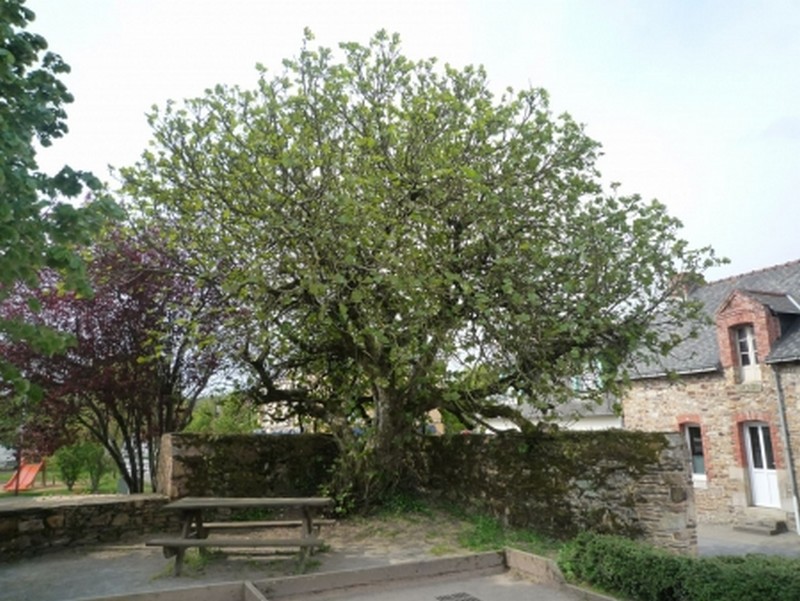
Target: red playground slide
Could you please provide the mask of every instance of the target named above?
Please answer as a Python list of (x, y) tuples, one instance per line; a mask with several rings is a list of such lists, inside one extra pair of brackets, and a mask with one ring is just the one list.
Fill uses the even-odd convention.
[(17, 490), (17, 481), (19, 478), (19, 483), (18, 490), (27, 490), (31, 488), (36, 477), (43, 465), (43, 461), (38, 463), (28, 464), (23, 463), (21, 467), (3, 487), (7, 491), (12, 491)]

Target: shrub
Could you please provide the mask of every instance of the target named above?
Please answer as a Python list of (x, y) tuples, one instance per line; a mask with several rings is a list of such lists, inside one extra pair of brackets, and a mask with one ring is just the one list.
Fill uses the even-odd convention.
[(690, 559), (616, 536), (582, 533), (563, 548), (559, 556), (559, 564), (567, 577), (575, 580), (587, 582), (608, 591), (621, 593), (637, 601), (680, 601), (685, 599), (683, 581)]
[(772, 601), (795, 601), (800, 598), (800, 560), (791, 558), (757, 555), (738, 557), (695, 558), (675, 555), (645, 544), (614, 536), (583, 533), (562, 548), (558, 562), (566, 577), (575, 581), (585, 582), (610, 592), (624, 595), (635, 601), (751, 601), (755, 599), (768, 599)]
[(686, 587), (692, 592), (691, 600), (702, 601), (751, 601), (755, 599), (768, 599), (772, 601), (797, 601), (800, 597), (800, 559), (786, 557), (759, 555), (748, 555), (741, 557), (729, 557), (707, 558), (696, 560), (697, 567), (687, 575)]
[(72, 491), (74, 485), (80, 476), (84, 466), (84, 457), (82, 452), (81, 445), (70, 445), (59, 448), (54, 455), (59, 474), (62, 480), (66, 485), (69, 491)]
[(103, 476), (111, 469), (112, 465), (104, 447), (100, 444), (95, 442), (84, 442), (80, 447), (80, 452), (84, 467), (88, 473), (90, 482), (90, 489), (92, 493), (97, 493)]

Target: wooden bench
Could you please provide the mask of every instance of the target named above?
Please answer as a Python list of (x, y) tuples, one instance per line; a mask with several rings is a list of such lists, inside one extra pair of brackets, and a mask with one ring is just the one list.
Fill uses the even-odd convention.
[[(241, 521), (219, 522), (205, 522), (202, 527), (207, 530), (251, 529), (266, 528), (288, 528), (303, 527), (305, 523), (301, 520), (272, 520), (268, 521)], [(336, 519), (314, 519), (312, 523), (312, 527), (317, 533), (322, 525), (332, 525), (336, 524)]]
[[(175, 556), (174, 576), (180, 576), (182, 571), (186, 549), (195, 547), (199, 549), (216, 548), (296, 548), (303, 550), (312, 550), (325, 544), (321, 539), (313, 538), (292, 538), (260, 539), (256, 540), (229, 538), (222, 539), (218, 538), (188, 538), (177, 537), (173, 538), (159, 538), (148, 540), (145, 546), (161, 546), (166, 559)], [(305, 554), (301, 559), (305, 560)]]
[[(334, 519), (314, 519), (313, 510), (333, 505), (332, 499), (324, 497), (294, 498), (241, 498), (187, 497), (166, 505), (163, 509), (180, 512), (182, 526), (180, 536), (155, 538), (146, 542), (146, 546), (162, 546), (165, 557), (175, 556), (175, 575), (180, 576), (186, 548), (197, 547), (202, 551), (208, 547), (227, 548), (298, 548), (302, 562), (316, 548), (325, 545), (317, 536), (321, 525), (336, 523)], [(280, 520), (212, 522), (204, 523), (203, 512), (222, 508), (242, 509), (251, 508), (296, 508), (302, 513), (301, 520)], [(300, 528), (301, 538), (246, 539), (233, 537), (219, 538), (208, 538), (211, 530), (257, 529), (260, 528)]]

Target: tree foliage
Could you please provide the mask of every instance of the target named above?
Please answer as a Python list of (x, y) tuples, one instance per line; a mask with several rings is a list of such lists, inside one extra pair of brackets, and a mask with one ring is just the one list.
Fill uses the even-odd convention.
[(90, 492), (97, 493), (103, 476), (109, 471), (110, 463), (105, 448), (97, 442), (83, 441), (59, 447), (53, 455), (60, 478), (66, 485), (69, 491), (73, 490), (75, 484), (84, 473), (88, 476)]
[(259, 421), (258, 408), (250, 399), (234, 393), (209, 397), (203, 399), (198, 403), (191, 421), (184, 431), (209, 434), (247, 434), (252, 433), (259, 428)]
[[(22, 374), (44, 392), (40, 402), (29, 408), (25, 421), (25, 444), (34, 445), (44, 454), (73, 439), (76, 429), (86, 433), (104, 446), (132, 492), (142, 492), (146, 471), (154, 474), (161, 434), (182, 430), (190, 420), (195, 403), (220, 364), (218, 346), (213, 337), (216, 296), (211, 289), (202, 290), (175, 271), (174, 259), (122, 230), (116, 230), (95, 245), (88, 259), (88, 278), (95, 292), (91, 298), (63, 291), (44, 273), (36, 290), (23, 290), (0, 303), (0, 316), (22, 320), (70, 335), (75, 342), (63, 353), (48, 355), (19, 342), (0, 342), (0, 356), (19, 368)], [(35, 298), (40, 309), (34, 313), (25, 301), (29, 297)]]
[[(709, 250), (691, 250), (679, 236), (680, 225), (658, 202), (603, 192), (595, 164), (600, 148), (569, 115), (552, 115), (543, 89), (492, 94), (483, 68), (438, 66), (435, 60), (412, 61), (401, 54), (398, 37), (379, 32), (368, 45), (341, 44), (342, 61), (327, 48), (311, 49), (309, 33), (298, 57), (284, 62), (285, 72), (271, 78), (263, 67), (255, 90), (219, 86), (182, 105), (171, 103), (150, 115), (155, 141), (136, 166), (123, 171), (128, 195), (183, 249), (187, 269), (217, 286), (239, 310), (228, 328), (256, 381), (254, 392), (263, 403), (283, 405), (295, 414), (320, 418), (340, 435), (346, 450), (342, 471), (365, 501), (412, 483), (412, 452), (426, 412), (439, 407), (468, 425), (501, 415), (525, 427), (531, 415), (541, 416), (577, 394), (596, 399), (620, 391), (623, 367), (636, 351), (665, 351), (672, 343), (647, 330), (654, 316), (681, 321), (692, 318), (694, 308), (674, 292), (680, 274), (694, 275), (714, 262)], [(591, 371), (594, 384), (576, 391), (570, 381)], [(352, 437), (354, 422), (365, 436)]]
[[(45, 269), (58, 276), (59, 286), (89, 294), (78, 247), (89, 243), (92, 235), (107, 217), (114, 214), (114, 206), (97, 179), (89, 173), (65, 167), (54, 176), (39, 172), (36, 160), (36, 143), (45, 148), (67, 132), (65, 106), (73, 99), (59, 77), (70, 70), (58, 55), (46, 51), (47, 43), (43, 37), (25, 30), (35, 16), (20, 0), (0, 0), (0, 151), (0, 300), (13, 293), (18, 282), (32, 289), (38, 285), (40, 270)], [(41, 352), (49, 354), (63, 349), (67, 340), (55, 332), (24, 321), (0, 318), (0, 338), (27, 342)], [(0, 359), (0, 379), (14, 384), (17, 395), (35, 394), (13, 366)], [(85, 193), (82, 206), (77, 207), (66, 199), (78, 200)], [(36, 301), (30, 298), (31, 307), (35, 309)]]
[(73, 444), (60, 447), (54, 454), (55, 462), (60, 478), (71, 492), (75, 484), (78, 480), (85, 466), (85, 460), (82, 448), (80, 444)]

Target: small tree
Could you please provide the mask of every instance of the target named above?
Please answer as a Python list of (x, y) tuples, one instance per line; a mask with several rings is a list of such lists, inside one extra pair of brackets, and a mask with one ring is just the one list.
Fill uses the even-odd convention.
[(222, 434), (251, 433), (259, 427), (258, 408), (252, 401), (240, 395), (231, 393), (227, 395), (207, 398), (200, 401), (186, 430), (188, 432)]
[(90, 487), (91, 493), (98, 493), (103, 476), (109, 472), (112, 466), (112, 463), (105, 448), (98, 442), (85, 442), (80, 445), (82, 455), (84, 463), (84, 467), (89, 477)]
[[(219, 344), (211, 335), (216, 325), (217, 298), (211, 289), (198, 287), (175, 270), (173, 258), (123, 229), (112, 231), (93, 247), (87, 258), (94, 294), (90, 298), (65, 292), (45, 274), (41, 275), (42, 285), (36, 290), (24, 290), (0, 303), (0, 316), (10, 316), (73, 335), (75, 342), (64, 354), (50, 355), (37, 352), (28, 345), (0, 339), (0, 356), (18, 367), (24, 376), (45, 392), (43, 398), (28, 414), (25, 429), (26, 439), (42, 449), (52, 448), (69, 433), (64, 430), (74, 426), (103, 445), (132, 492), (143, 492), (145, 473), (155, 474), (161, 434), (182, 430), (189, 422), (196, 402), (211, 377), (220, 366)], [(40, 311), (32, 312), (25, 298), (35, 297)]]
[(55, 453), (54, 456), (58, 472), (62, 480), (66, 485), (69, 491), (72, 491), (75, 484), (81, 476), (85, 466), (85, 459), (83, 449), (81, 444), (73, 444), (59, 448)]

